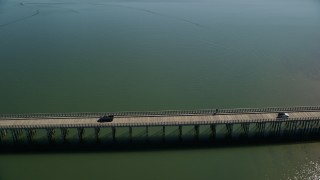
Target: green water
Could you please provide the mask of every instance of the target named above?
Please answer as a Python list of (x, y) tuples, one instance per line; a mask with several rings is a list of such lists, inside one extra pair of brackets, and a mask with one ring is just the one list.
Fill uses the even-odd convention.
[[(279, 106), (312, 105), (319, 105), (320, 99), (320, 1), (314, 0), (162, 0), (0, 0), (0, 113), (66, 112), (186, 109)], [(130, 152), (25, 154), (0, 155), (0, 179), (126, 179), (309, 179), (320, 179), (318, 143), (246, 147)]]
[(320, 173), (319, 155), (318, 151), (320, 147), (319, 143), (310, 143), (306, 144), (283, 145), (271, 146), (261, 146), (230, 148), (198, 149), (188, 150), (147, 151), (126, 152), (86, 153), (73, 153), (25, 154), (1, 155), (0, 169), (1, 179), (97, 179), (185, 179), (290, 179), (319, 179)]

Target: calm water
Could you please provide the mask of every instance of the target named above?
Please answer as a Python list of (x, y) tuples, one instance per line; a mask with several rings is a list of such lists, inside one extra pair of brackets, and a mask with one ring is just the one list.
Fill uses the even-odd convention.
[[(320, 0), (162, 0), (27, 0), (0, 0), (0, 113), (99, 111), (186, 109), (242, 107), (291, 106), (300, 105), (319, 105), (320, 99)], [(60, 154), (38, 154), (0, 155), (0, 179), (82, 179), (111, 177), (121, 179), (127, 178), (144, 179), (239, 179), (319, 179), (320, 173), (320, 143), (249, 147), (131, 152), (121, 152)]]

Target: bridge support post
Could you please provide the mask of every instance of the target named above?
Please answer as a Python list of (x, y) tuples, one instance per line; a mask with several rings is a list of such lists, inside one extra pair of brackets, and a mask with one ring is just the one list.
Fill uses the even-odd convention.
[(11, 134), (13, 139), (13, 143), (16, 144), (18, 140), (17, 134), (15, 130), (16, 129), (11, 129)]
[(100, 140), (99, 139), (100, 127), (96, 127), (94, 128), (95, 132), (95, 137), (96, 143), (99, 143)]
[(312, 120), (311, 123), (309, 132), (310, 136), (314, 136), (314, 130), (316, 125), (316, 121)]
[(149, 129), (147, 125), (146, 127), (146, 142), (150, 141), (149, 140)]
[(116, 127), (111, 127), (112, 129), (112, 139), (113, 143), (116, 143)]
[(210, 125), (211, 135), (211, 137), (210, 137), (212, 141), (214, 141), (216, 136), (216, 126), (217, 125), (214, 124)]
[(278, 121), (280, 122), (277, 122), (277, 128), (276, 126), (277, 130), (276, 129), (277, 133), (276, 131), (278, 137), (282, 136), (281, 135), (281, 133), (282, 127), (281, 129), (282, 123), (282, 121)]
[(315, 135), (314, 131), (316, 126), (317, 126), (317, 121), (313, 120), (312, 123), (310, 133), (313, 137)]
[(276, 125), (274, 121), (270, 123), (270, 130), (269, 135), (270, 137), (274, 137), (275, 135), (275, 127)]
[(66, 141), (67, 139), (66, 138), (68, 134), (68, 130), (69, 132), (68, 128), (60, 128), (61, 132), (61, 136), (62, 136), (63, 143), (64, 143), (68, 142)]
[(294, 136), (295, 134), (296, 129), (297, 127), (297, 123), (295, 122), (290, 122), (291, 126), (290, 124), (290, 136)]
[(226, 123), (227, 135), (226, 133), (226, 138), (230, 138), (231, 139), (232, 138), (233, 124), (234, 123), (228, 123), (227, 125)]
[(300, 138), (301, 136), (301, 131), (302, 123), (304, 122), (300, 121), (296, 121), (294, 126), (295, 126), (294, 130), (294, 134), (295, 136)]
[(304, 131), (305, 136), (308, 136), (309, 130), (310, 121), (308, 119), (305, 123), (305, 133)]
[(0, 132), (0, 143), (4, 137), (5, 137), (7, 133), (6, 134), (6, 129), (1, 129)]
[(314, 130), (316, 126), (317, 122), (315, 120), (311, 120), (310, 123), (309, 129), (309, 133), (308, 134), (312, 136), (314, 136)]
[(179, 140), (181, 143), (182, 139), (182, 126), (180, 125), (178, 126), (179, 132)]
[(2, 141), (3, 136), (4, 138), (3, 132), (2, 128), (1, 130), (0, 128), (0, 144)]
[(250, 123), (242, 123), (241, 126), (241, 128), (243, 132), (243, 136), (246, 138), (248, 138), (249, 134), (249, 127)]
[(316, 135), (319, 136), (320, 134), (320, 125), (319, 127), (320, 123), (319, 122), (320, 120), (318, 120), (318, 124), (316, 128)]
[(19, 143), (20, 139), (21, 131), (21, 129), (11, 129), (11, 130), (13, 141), (14, 144)]
[(309, 124), (307, 120), (304, 121), (303, 130), (303, 134), (305, 138), (307, 135), (308, 128), (308, 124)]
[(77, 127), (79, 141), (81, 144), (83, 141), (84, 128), (82, 127), (78, 128)]
[(260, 138), (264, 137), (265, 133), (265, 123), (263, 122), (258, 122), (257, 124), (256, 122), (257, 132), (257, 136)]
[(165, 139), (166, 135), (165, 134), (166, 126), (162, 126), (162, 141), (165, 142), (166, 138)]
[(194, 128), (195, 134), (194, 132), (194, 137), (195, 141), (198, 141), (199, 139), (199, 125), (195, 125)]
[(293, 121), (292, 130), (292, 136), (296, 136), (297, 134), (297, 129), (299, 126), (300, 122), (296, 122), (298, 121), (294, 122)]
[(292, 121), (286, 121), (285, 124), (284, 133), (283, 133), (285, 137), (289, 137), (292, 136), (292, 128), (293, 124)]
[(48, 142), (51, 143), (53, 142), (53, 135), (55, 134), (55, 130), (52, 128), (47, 128), (46, 130), (47, 134)]
[(273, 133), (272, 131), (272, 136), (277, 137), (280, 135), (281, 129), (281, 122), (279, 121), (280, 122), (275, 121), (273, 123), (272, 121), (271, 127), (272, 125), (272, 129)]
[(265, 131), (266, 127), (266, 123), (264, 121), (261, 125), (261, 130), (260, 128), (261, 132), (260, 134), (262, 135), (260, 136), (264, 138), (266, 133), (265, 134), (266, 129)]
[(129, 142), (132, 143), (133, 142), (132, 133), (132, 127), (129, 127)]
[(30, 144), (32, 143), (32, 140), (36, 132), (36, 130), (32, 129), (25, 129), (27, 139), (27, 143)]
[(307, 122), (306, 120), (306, 127), (305, 134), (308, 138), (311, 130), (312, 121), (308, 120)]
[(256, 122), (258, 123), (255, 123), (255, 127), (256, 125), (255, 130), (255, 136), (258, 137), (260, 136), (260, 122)]
[(308, 137), (311, 133), (312, 127), (313, 123), (314, 122), (310, 120), (308, 122), (307, 131)]
[(3, 133), (3, 137), (7, 135), (7, 129), (3, 129), (2, 131)]
[(314, 120), (310, 120), (309, 123), (308, 130), (308, 134), (309, 136), (313, 135), (313, 129), (316, 123)]
[(306, 135), (307, 125), (307, 121), (303, 120), (302, 123), (302, 137), (305, 137)]
[(316, 121), (310, 120), (308, 127), (308, 135), (310, 138), (313, 134), (313, 129), (315, 122)]
[(315, 120), (315, 122), (313, 128), (313, 133), (312, 131), (313, 136), (316, 136), (317, 134), (317, 130), (319, 126), (319, 120)]

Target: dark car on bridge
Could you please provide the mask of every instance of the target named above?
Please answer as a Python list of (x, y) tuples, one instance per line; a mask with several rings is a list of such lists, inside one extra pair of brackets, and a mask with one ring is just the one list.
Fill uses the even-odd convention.
[(96, 122), (112, 122), (114, 117), (114, 115), (110, 115), (106, 116), (100, 117), (98, 121)]
[(277, 116), (277, 119), (288, 119), (289, 118), (289, 114), (284, 112), (279, 112)]

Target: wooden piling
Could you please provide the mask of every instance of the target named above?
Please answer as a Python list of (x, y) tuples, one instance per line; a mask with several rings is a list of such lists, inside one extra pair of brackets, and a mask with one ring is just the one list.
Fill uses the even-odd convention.
[(211, 140), (215, 140), (216, 136), (216, 126), (217, 125), (214, 124), (210, 125), (211, 135)]
[(166, 138), (165, 132), (166, 126), (162, 126), (162, 140), (164, 143), (166, 139), (165, 136)]
[(28, 144), (31, 144), (34, 136), (36, 132), (36, 130), (32, 129), (25, 129), (27, 141)]
[(116, 143), (116, 128), (115, 127), (111, 127), (112, 129), (112, 139), (113, 143)]
[(80, 143), (84, 142), (83, 141), (84, 128), (82, 127), (78, 128), (77, 127), (78, 134), (78, 138)]
[(146, 142), (150, 141), (149, 140), (149, 129), (147, 125), (146, 128), (146, 132), (145, 137), (146, 135), (145, 139), (146, 137)]
[(55, 132), (56, 131), (52, 128), (46, 128), (47, 136), (49, 144), (50, 143), (54, 142), (53, 141), (53, 136)]
[(319, 121), (320, 120), (315, 120), (315, 124), (313, 128), (313, 136), (317, 136), (318, 135), (317, 132), (318, 129), (320, 124)]
[(6, 135), (6, 130), (4, 129), (0, 129), (0, 142), (2, 142), (2, 140)]
[(179, 132), (179, 136), (178, 134), (179, 138), (178, 136), (180, 143), (182, 140), (182, 126), (178, 126)]
[(19, 129), (10, 129), (11, 131), (13, 142), (15, 144), (19, 143), (20, 132)]
[(263, 122), (257, 122), (259, 123), (255, 123), (256, 129), (256, 137), (261, 138), (265, 136), (265, 128), (266, 124)]
[(226, 126), (227, 131), (226, 136), (226, 138), (232, 138), (233, 124), (234, 123), (227, 123)]
[(242, 135), (240, 135), (246, 138), (248, 138), (249, 132), (249, 127), (250, 123), (241, 123)]
[(66, 137), (67, 137), (69, 129), (67, 128), (60, 128), (62, 139), (63, 143), (66, 143), (67, 141)]
[(96, 143), (99, 143), (100, 141), (99, 137), (100, 131), (100, 127), (96, 127), (94, 129), (95, 131), (95, 135)]
[(133, 140), (132, 135), (132, 127), (129, 127), (129, 141), (131, 144)]
[(194, 128), (194, 140), (197, 141), (199, 140), (199, 125), (195, 125)]

